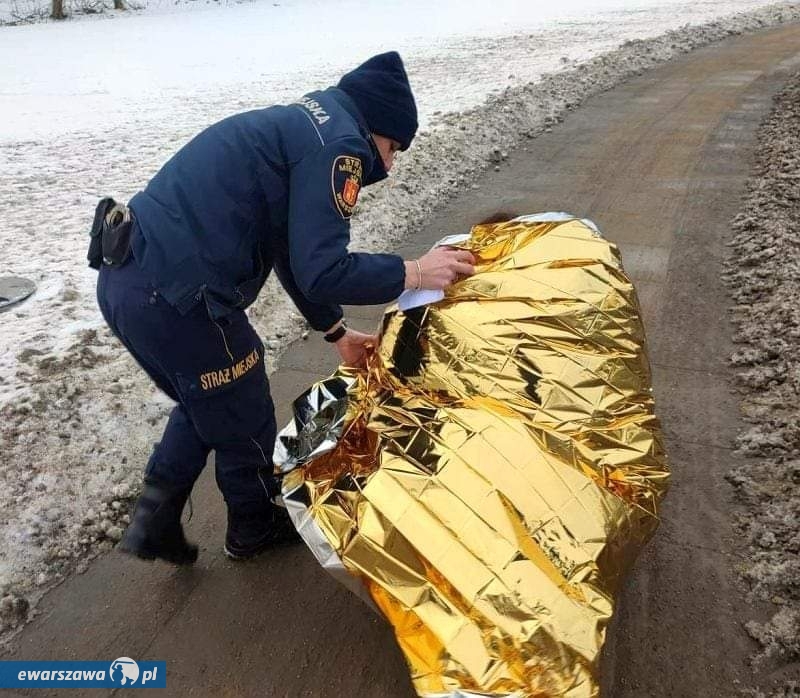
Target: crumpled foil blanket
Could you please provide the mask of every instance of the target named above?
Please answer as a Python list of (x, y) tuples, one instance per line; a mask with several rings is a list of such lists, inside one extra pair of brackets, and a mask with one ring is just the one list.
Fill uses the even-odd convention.
[(624, 273), (617, 248), (601, 237), (591, 222), (548, 213), (498, 224), (475, 226), (462, 245), (477, 258), (476, 274), (453, 285), (442, 301), (401, 312), (395, 306), (385, 313), (380, 344), (365, 371), (342, 369), (297, 398), (294, 421), (279, 435), (275, 454), (276, 470), (283, 473), (283, 499), (299, 531), (324, 567), (382, 612), (393, 627), (419, 696), (430, 698), (568, 696), (572, 698), (598, 696), (598, 660), (621, 578), (657, 525), (657, 507), (667, 488), (668, 474), (659, 422), (655, 416), (644, 333), (635, 289)]

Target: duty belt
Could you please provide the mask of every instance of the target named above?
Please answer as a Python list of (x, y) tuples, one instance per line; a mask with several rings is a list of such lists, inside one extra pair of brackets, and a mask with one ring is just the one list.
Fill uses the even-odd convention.
[(99, 269), (102, 264), (112, 267), (120, 267), (127, 261), (130, 254), (130, 238), (134, 220), (133, 213), (126, 205), (118, 203), (112, 197), (105, 197), (99, 201), (95, 211), (93, 223), (90, 232), (90, 242), (87, 257), (90, 268)]

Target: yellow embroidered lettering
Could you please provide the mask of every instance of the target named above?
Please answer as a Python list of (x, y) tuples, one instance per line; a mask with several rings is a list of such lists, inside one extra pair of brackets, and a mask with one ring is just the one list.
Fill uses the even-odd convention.
[(204, 373), (199, 375), (201, 390), (207, 391), (230, 383), (240, 378), (258, 364), (260, 357), (258, 349), (254, 349), (245, 357), (231, 366), (225, 368)]

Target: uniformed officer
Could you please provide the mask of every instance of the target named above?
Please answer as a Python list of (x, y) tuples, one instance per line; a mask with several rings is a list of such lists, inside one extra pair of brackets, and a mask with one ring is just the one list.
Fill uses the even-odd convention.
[(361, 188), (385, 178), (397, 151), (408, 149), (418, 127), (416, 105), (400, 55), (392, 52), (375, 56), (343, 77), (337, 86), (306, 95), (296, 103), (237, 114), (207, 128), (177, 152), (130, 202), (130, 255), (123, 264), (100, 266), (97, 301), (109, 326), (155, 383), (176, 402), (160, 442), (156, 445), (145, 470), (144, 487), (120, 549), (140, 557), (190, 565), (197, 558), (197, 547), (186, 541), (180, 521), (182, 510), (211, 450), (215, 451), (216, 480), (229, 509), (224, 551), (234, 559), (249, 558), (272, 545), (297, 539), (287, 515), (270, 499), (278, 492), (271, 459), (277, 427), (264, 364), (264, 347), (243, 310), (253, 303), (272, 269), (304, 317), (336, 347), (344, 363), (356, 365), (364, 361), (366, 346), (377, 338), (346, 327), (339, 304), (383, 304), (396, 298), (404, 288), (443, 289), (458, 276), (473, 273), (470, 253), (440, 248), (410, 262), (392, 254), (349, 253), (349, 222)]

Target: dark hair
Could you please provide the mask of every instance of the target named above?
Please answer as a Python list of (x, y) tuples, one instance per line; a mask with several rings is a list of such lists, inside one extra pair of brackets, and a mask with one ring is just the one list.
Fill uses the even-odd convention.
[(478, 225), (506, 222), (521, 215), (515, 212), (506, 210), (500, 210), (491, 214), (479, 222)]

